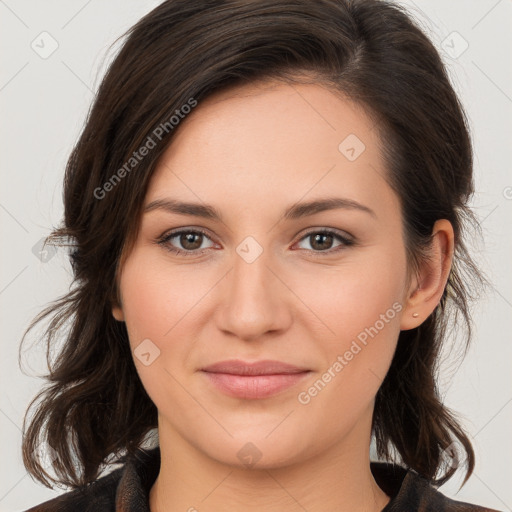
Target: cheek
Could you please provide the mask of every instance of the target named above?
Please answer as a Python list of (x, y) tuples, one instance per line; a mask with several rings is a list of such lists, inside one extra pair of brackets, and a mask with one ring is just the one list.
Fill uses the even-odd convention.
[[(384, 247), (380, 246), (362, 253), (347, 254), (346, 260), (336, 266), (319, 268), (312, 265), (304, 266), (301, 271), (290, 274), (287, 281), (296, 294), (308, 307), (311, 313), (298, 317), (309, 322), (309, 328), (315, 321), (319, 328), (328, 351), (343, 348), (345, 344), (378, 322), (379, 330), (392, 331), (397, 335), (406, 274), (405, 252), (395, 253), (390, 249), (387, 255)], [(382, 329), (382, 314), (386, 329)]]
[(185, 264), (172, 268), (165, 254), (155, 254), (155, 250), (147, 250), (143, 247), (134, 250), (125, 264), (121, 278), (121, 292), (125, 321), (135, 365), (145, 389), (158, 407), (163, 405), (163, 400), (179, 404), (185, 398), (177, 382), (182, 382), (184, 377), (195, 370), (191, 356), (196, 349), (195, 340), (201, 339), (200, 331), (211, 314), (210, 310), (206, 311), (210, 292), (218, 280), (218, 276), (196, 269), (194, 265)]
[(195, 310), (210, 287), (204, 275), (199, 279), (190, 266), (184, 265), (173, 271), (169, 272), (169, 264), (165, 262), (165, 258), (146, 254), (141, 251), (134, 253), (126, 264), (122, 274), (121, 287), (125, 319), (132, 346), (138, 344), (142, 339), (149, 338), (158, 344), (172, 337), (173, 331), (183, 323), (189, 323), (194, 320)]
[[(146, 391), (159, 410), (166, 410), (170, 403), (179, 408), (187, 407), (186, 397), (178, 384), (182, 380), (176, 369), (184, 370), (192, 334), (187, 327), (193, 325), (198, 303), (206, 291), (197, 281), (191, 286), (191, 274), (187, 270), (170, 273), (167, 265), (163, 265), (161, 259), (148, 254), (143, 250), (135, 249), (126, 262), (121, 278), (120, 284), (124, 316), (134, 363), (139, 376)], [(184, 338), (187, 331), (188, 339)]]
[[(324, 367), (318, 375), (304, 386), (297, 398), (298, 402), (308, 408), (312, 418), (320, 418), (328, 424), (343, 422), (353, 423), (372, 402), (389, 368), (395, 350), (400, 328), (403, 289), (406, 272), (405, 255), (391, 254), (388, 258), (382, 251), (376, 252), (363, 260), (342, 266), (329, 273), (316, 273), (308, 278), (307, 274), (301, 276), (302, 289), (297, 292), (317, 315), (322, 325), (322, 336), (317, 335), (317, 342), (323, 353)], [(307, 293), (308, 287), (314, 283), (314, 292)]]

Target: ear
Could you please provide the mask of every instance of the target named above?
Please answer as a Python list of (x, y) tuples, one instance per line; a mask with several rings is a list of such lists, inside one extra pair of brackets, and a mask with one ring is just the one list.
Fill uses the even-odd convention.
[(402, 314), (400, 329), (407, 330), (415, 328), (422, 324), (425, 320), (434, 310), (441, 300), (451, 269), (454, 249), (454, 234), (452, 225), (447, 219), (440, 219), (434, 224), (432, 235), (432, 241), (428, 259), (421, 263), (417, 274), (412, 280), (406, 297), (404, 301), (405, 307)]

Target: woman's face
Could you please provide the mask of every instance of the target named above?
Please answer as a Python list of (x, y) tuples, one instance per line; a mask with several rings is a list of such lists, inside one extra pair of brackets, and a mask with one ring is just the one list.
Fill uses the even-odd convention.
[[(119, 275), (121, 306), (113, 308), (115, 318), (125, 320), (136, 367), (146, 391), (159, 410), (159, 435), (174, 446), (181, 443), (219, 462), (238, 465), (256, 463), (261, 467), (284, 466), (326, 452), (367, 449), (374, 398), (389, 367), (395, 349), (407, 294), (406, 259), (399, 199), (387, 183), (376, 127), (360, 108), (318, 85), (291, 85), (268, 83), (223, 91), (199, 104), (182, 123), (153, 175), (146, 197), (139, 235)], [(247, 375), (243, 364), (270, 360), (293, 365), (292, 369), (264, 363), (259, 376)], [(240, 361), (243, 367), (224, 365), (216, 373), (203, 371), (214, 363)]]

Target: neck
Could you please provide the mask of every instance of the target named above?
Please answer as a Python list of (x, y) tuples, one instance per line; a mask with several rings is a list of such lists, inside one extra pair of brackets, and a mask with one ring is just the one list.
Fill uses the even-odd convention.
[(366, 443), (356, 439), (356, 428), (341, 442), (331, 447), (327, 453), (322, 453), (297, 463), (275, 468), (243, 468), (227, 465), (211, 458), (190, 444), (159, 417), (159, 428), (161, 463), (160, 472), (151, 490), (149, 499), (151, 512), (163, 512), (169, 510), (224, 512), (244, 510), (249, 511), (284, 512), (302, 510), (314, 511), (335, 510), (341, 512), (380, 512), (389, 501), (389, 497), (383, 492), (375, 481), (370, 469), (369, 452), (369, 435)]

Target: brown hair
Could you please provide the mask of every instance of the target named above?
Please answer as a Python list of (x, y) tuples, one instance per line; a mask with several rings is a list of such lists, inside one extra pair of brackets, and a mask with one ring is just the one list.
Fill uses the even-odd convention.
[[(63, 225), (51, 233), (50, 243), (72, 243), (71, 261), (74, 277), (72, 290), (39, 313), (23, 337), (42, 319), (50, 320), (45, 333), (49, 371), (47, 386), (32, 400), (24, 420), (23, 461), (30, 474), (49, 487), (51, 482), (77, 488), (95, 480), (110, 456), (137, 452), (157, 424), (157, 411), (142, 385), (133, 362), (125, 324), (112, 318), (112, 304), (118, 301), (116, 278), (122, 257), (136, 237), (143, 199), (158, 159), (171, 141), (186, 108), (227, 87), (270, 78), (291, 82), (308, 73), (312, 80), (357, 101), (378, 121), (391, 186), (400, 198), (409, 264), (414, 270), (428, 248), (434, 221), (444, 218), (452, 223), (455, 233), (455, 256), (448, 282), (438, 308), (419, 328), (401, 332), (393, 362), (376, 398), (372, 427), (379, 456), (385, 460), (397, 460), (437, 484), (446, 481), (455, 471), (447, 450), (454, 440), (462, 446), (466, 460), (466, 481), (475, 466), (471, 442), (440, 397), (436, 382), (440, 352), (450, 321), (460, 314), (467, 327), (464, 348), (470, 342), (469, 277), (480, 276), (467, 252), (461, 235), (464, 221), (473, 219), (466, 204), (473, 190), (471, 145), (465, 115), (434, 46), (400, 6), (381, 0), (166, 0), (128, 31), (125, 42), (102, 81), (82, 133), (68, 160), (65, 176)], [(55, 478), (44, 469), (37, 448), (40, 443), (53, 448)], [(156, 145), (136, 162), (129, 160), (147, 142), (150, 136)], [(50, 350), (61, 331), (65, 341), (52, 362)], [(36, 402), (37, 408), (27, 427), (27, 415)]]

